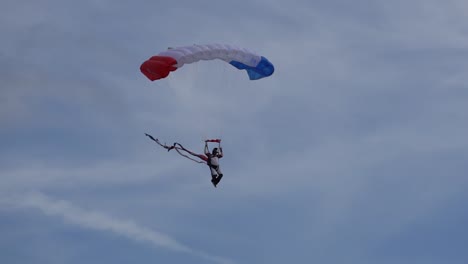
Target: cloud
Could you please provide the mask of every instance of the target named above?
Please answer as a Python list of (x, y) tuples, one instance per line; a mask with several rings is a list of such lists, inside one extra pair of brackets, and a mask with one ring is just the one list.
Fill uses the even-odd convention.
[[(350, 235), (367, 234), (371, 239), (354, 244), (366, 249), (409, 227), (439, 214), (438, 207), (449, 206), (451, 200), (466, 200), (461, 191), (466, 185), (466, 116), (466, 46), (465, 1), (394, 1), (389, 4), (365, 1), (351, 4), (329, 1), (295, 1), (285, 13), (283, 2), (258, 0), (247, 3), (203, 4), (184, 1), (177, 3), (155, 3), (147, 0), (109, 5), (107, 0), (70, 3), (45, 0), (40, 3), (28, 0), (29, 4), (7, 3), (0, 13), (0, 31), (4, 37), (0, 52), (0, 77), (3, 81), (0, 99), (0, 136), (0, 196), (10, 193), (20, 194), (32, 190), (55, 194), (77, 204), (94, 197), (105, 196), (93, 209), (106, 208), (106, 214), (121, 212), (140, 223), (166, 221), (185, 236), (198, 238), (197, 232), (221, 240), (220, 249), (233, 248), (241, 250), (249, 262), (270, 257), (270, 263), (280, 263), (279, 254), (261, 255), (277, 243), (285, 258), (311, 252), (309, 245), (327, 240), (333, 250), (344, 256), (351, 246), (332, 242), (341, 240), (338, 230)], [(248, 82), (245, 74), (222, 62), (202, 62), (184, 67), (160, 82), (150, 82), (137, 70), (142, 61), (167, 47), (211, 42), (230, 43), (249, 48), (270, 59), (278, 69), (272, 77), (256, 82)], [(40, 193), (21, 200), (23, 206), (36, 209), (81, 227), (118, 234), (131, 240), (189, 255), (197, 255), (218, 262), (224, 261), (197, 251), (165, 235), (128, 221), (81, 209), (66, 201), (57, 201)], [(222, 186), (211, 193), (208, 170), (160, 149), (144, 137), (144, 131), (168, 143), (176, 141), (195, 151), (203, 150), (203, 137), (221, 136), (226, 154), (222, 164), (226, 176)], [(295, 214), (275, 217), (283, 222), (280, 232), (304, 236), (275, 241), (272, 220), (283, 203), (294, 209)], [(122, 204), (150, 201), (151, 211), (169, 210), (165, 219)], [(265, 199), (276, 205), (256, 215), (247, 209)], [(241, 221), (246, 217), (250, 223), (262, 223), (263, 236)], [(224, 228), (218, 232), (206, 218), (218, 218)], [(189, 227), (179, 219), (182, 214), (195, 220)], [(287, 247), (296, 241), (308, 246), (303, 249)], [(376, 222), (384, 222), (386, 227), (374, 226)]]
[[(176, 252), (194, 255), (213, 262), (221, 264), (231, 264), (235, 263), (231, 260), (216, 256), (211, 255), (194, 249), (165, 234), (139, 225), (129, 220), (118, 219), (100, 212), (84, 210), (64, 200), (54, 200), (47, 196), (41, 193), (32, 193), (19, 200), (16, 201), (16, 205), (26, 208), (33, 208), (38, 209), (47, 215), (62, 217), (67, 223), (74, 224), (81, 227), (101, 231), (105, 231), (113, 233), (134, 241), (146, 243), (158, 248), (162, 248)], [(3, 203), (6, 201), (3, 198)]]

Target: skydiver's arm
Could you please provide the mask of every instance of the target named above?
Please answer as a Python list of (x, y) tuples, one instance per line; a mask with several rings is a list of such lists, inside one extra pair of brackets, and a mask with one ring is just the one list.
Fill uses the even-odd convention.
[(205, 155), (209, 155), (210, 153), (208, 146), (208, 144), (205, 140), (205, 146), (204, 151)]
[(218, 149), (219, 148), (218, 158), (222, 158), (223, 156), (223, 152), (220, 142), (219, 145)]
[(221, 145), (221, 141), (219, 141), (218, 144), (219, 153), (218, 154), (218, 158), (222, 158), (223, 156), (223, 151)]

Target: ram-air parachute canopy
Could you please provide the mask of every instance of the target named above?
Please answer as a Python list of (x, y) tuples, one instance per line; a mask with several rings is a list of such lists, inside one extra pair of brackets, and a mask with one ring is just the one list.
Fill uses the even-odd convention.
[(231, 45), (213, 44), (207, 45), (195, 45), (175, 48), (171, 48), (156, 55), (145, 61), (140, 67), (141, 72), (152, 81), (168, 77), (170, 71), (174, 71), (186, 64), (197, 62), (201, 60), (212, 60), (219, 59), (225, 61), (240, 70), (246, 70), (250, 80), (256, 80), (270, 76), (274, 73), (274, 65), (264, 57), (256, 54), (246, 49), (237, 47)]

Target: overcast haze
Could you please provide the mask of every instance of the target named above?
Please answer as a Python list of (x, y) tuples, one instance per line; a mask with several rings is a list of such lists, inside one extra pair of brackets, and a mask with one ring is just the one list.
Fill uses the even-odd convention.
[[(188, 1), (31, 0), (23, 1), (3, 0), (0, 9), (0, 263), (68, 264), (119, 263), (197, 263), (232, 264), (250, 263), (467, 264), (468, 180), (468, 2), (460, 0), (333, 1)], [(219, 43), (245, 47), (269, 59), (275, 66), (275, 73), (269, 78), (249, 82), (247, 74), (221, 61), (203, 61), (185, 66), (164, 79), (152, 83), (138, 69), (143, 61), (169, 47)], [(197, 152), (203, 151), (203, 139), (221, 137), (225, 156), (221, 161), (224, 178), (216, 189), (211, 185), (209, 169), (157, 146), (143, 135), (149, 133), (170, 145), (176, 141)]]

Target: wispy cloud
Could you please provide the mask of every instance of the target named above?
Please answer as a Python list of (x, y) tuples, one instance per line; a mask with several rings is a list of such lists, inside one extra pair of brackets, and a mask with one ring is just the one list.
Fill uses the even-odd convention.
[(61, 217), (68, 223), (74, 224), (81, 227), (89, 229), (114, 233), (134, 241), (146, 243), (158, 248), (162, 248), (176, 252), (194, 255), (213, 262), (221, 264), (231, 264), (235, 263), (234, 261), (224, 258), (208, 254), (194, 249), (186, 245), (167, 235), (162, 233), (137, 224), (129, 220), (118, 219), (100, 212), (84, 210), (64, 200), (55, 200), (41, 193), (32, 193), (15, 202), (21, 207), (38, 209), (47, 215)]

